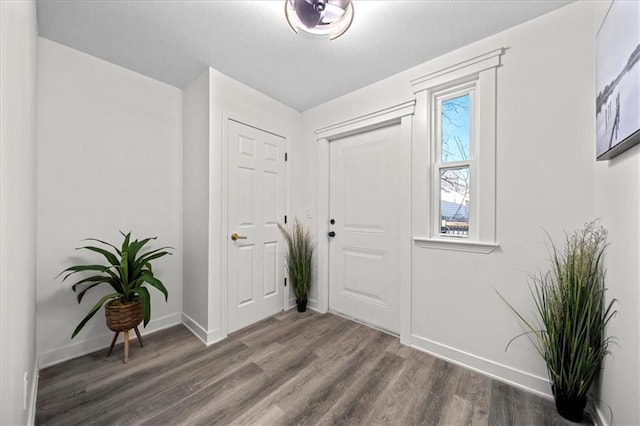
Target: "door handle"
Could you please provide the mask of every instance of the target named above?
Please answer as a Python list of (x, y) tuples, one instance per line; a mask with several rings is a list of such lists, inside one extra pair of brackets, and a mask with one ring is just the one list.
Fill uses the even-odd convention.
[(247, 237), (246, 236), (242, 236), (234, 232), (235, 233), (232, 233), (230, 237), (232, 241), (235, 241), (239, 239), (247, 239)]
[(334, 231), (329, 231), (327, 235), (330, 237), (335, 237), (335, 235), (336, 235)]

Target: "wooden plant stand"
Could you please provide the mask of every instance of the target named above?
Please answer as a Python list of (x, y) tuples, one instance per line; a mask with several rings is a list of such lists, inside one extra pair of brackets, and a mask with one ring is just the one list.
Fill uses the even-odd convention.
[[(129, 359), (129, 330), (124, 330), (124, 364), (128, 363)], [(121, 331), (116, 331), (113, 338), (108, 352), (107, 357), (109, 357), (116, 343), (118, 337)], [(142, 339), (137, 326), (133, 327), (141, 347), (144, 347)]]
[(107, 357), (109, 357), (114, 347), (120, 332), (124, 332), (124, 363), (128, 363), (129, 359), (129, 330), (134, 329), (141, 346), (143, 347), (142, 339), (137, 326), (143, 321), (142, 304), (140, 298), (135, 298), (133, 302), (129, 303), (123, 303), (116, 299), (112, 300), (105, 305), (106, 324), (109, 329), (115, 333), (113, 338), (111, 344)]

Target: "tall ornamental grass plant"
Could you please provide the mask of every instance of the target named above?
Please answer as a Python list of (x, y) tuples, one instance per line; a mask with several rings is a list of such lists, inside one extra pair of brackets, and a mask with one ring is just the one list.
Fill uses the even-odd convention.
[(605, 229), (594, 221), (586, 224), (583, 228), (566, 237), (564, 249), (559, 247), (550, 239), (551, 264), (549, 271), (532, 274), (530, 288), (538, 318), (534, 321), (528, 320), (501, 296), (525, 326), (527, 331), (511, 340), (507, 346), (523, 335), (529, 335), (537, 351), (545, 361), (559, 413), (570, 420), (577, 421), (582, 419), (588, 391), (596, 376), (614, 338), (605, 336), (605, 328), (616, 313), (614, 309), (615, 298), (607, 302), (605, 295), (605, 269), (603, 265), (607, 233)]
[(312, 280), (312, 262), (315, 245), (312, 235), (299, 220), (295, 219), (293, 223), (288, 227), (278, 224), (278, 226), (286, 240), (288, 249), (286, 255), (286, 264), (291, 287), (293, 290), (299, 310), (302, 303), (305, 308)]

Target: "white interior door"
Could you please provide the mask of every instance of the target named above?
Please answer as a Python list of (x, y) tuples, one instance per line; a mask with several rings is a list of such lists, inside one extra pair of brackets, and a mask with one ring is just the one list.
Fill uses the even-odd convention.
[[(228, 124), (228, 205), (227, 209), (228, 279), (228, 332), (233, 332), (282, 310), (284, 306), (283, 241), (277, 226), (278, 221), (283, 221), (285, 212), (285, 167), (284, 162), (285, 140), (281, 137), (229, 119)], [(232, 236), (237, 233), (237, 240)]]
[(400, 330), (400, 237), (399, 214), (397, 210), (400, 206), (400, 125), (398, 124), (331, 141), (330, 146), (330, 217), (333, 223), (329, 230), (336, 234), (330, 238), (329, 293), (330, 309), (398, 334)]

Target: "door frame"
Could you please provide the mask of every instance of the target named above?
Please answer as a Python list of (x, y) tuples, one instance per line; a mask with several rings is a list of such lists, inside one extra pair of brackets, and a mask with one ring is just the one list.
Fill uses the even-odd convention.
[[(284, 129), (273, 129), (267, 123), (253, 117), (226, 110), (222, 110), (221, 122), (222, 126), (221, 160), (222, 164), (221, 171), (221, 176), (209, 176), (210, 186), (219, 177), (222, 191), (219, 198), (220, 202), (219, 211), (219, 221), (213, 220), (213, 224), (217, 222), (219, 226), (216, 233), (215, 227), (209, 231), (210, 239), (218, 242), (209, 253), (209, 271), (217, 271), (211, 267), (216, 258), (220, 259), (218, 274), (220, 286), (219, 298), (220, 304), (209, 303), (209, 316), (216, 314), (210, 310), (213, 305), (219, 308), (220, 322), (220, 334), (222, 339), (228, 336), (228, 306), (229, 302), (228, 277), (228, 248), (227, 239), (230, 231), (228, 227), (228, 188), (229, 156), (228, 140), (229, 132), (228, 125), (230, 120), (280, 137), (285, 140), (285, 152), (289, 151), (290, 136), (286, 136)], [(290, 183), (288, 162), (285, 162), (285, 212), (290, 212)], [(283, 309), (289, 309), (289, 287), (283, 285)], [(210, 211), (218, 210), (210, 203)], [(212, 298), (216, 296), (215, 292), (208, 297)], [(221, 256), (215, 256), (216, 250)], [(209, 155), (215, 155), (211, 150)], [(211, 201), (216, 197), (210, 197)]]
[(317, 280), (318, 296), (314, 308), (325, 314), (329, 309), (329, 239), (324, 237), (329, 230), (330, 210), (330, 143), (337, 139), (400, 123), (400, 156), (401, 160), (400, 169), (401, 203), (398, 209), (400, 217), (400, 269), (398, 278), (400, 282), (401, 342), (408, 345), (411, 332), (411, 260), (412, 252), (411, 229), (411, 185), (412, 119), (415, 107), (415, 100), (412, 100), (319, 129), (315, 131), (318, 153), (318, 206), (317, 229)]

